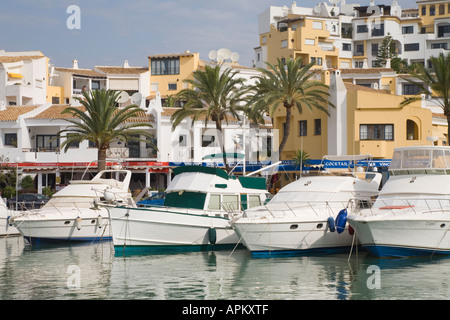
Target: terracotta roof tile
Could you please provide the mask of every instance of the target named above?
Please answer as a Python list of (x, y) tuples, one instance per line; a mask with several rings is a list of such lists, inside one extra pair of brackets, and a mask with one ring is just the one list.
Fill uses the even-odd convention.
[(187, 57), (194, 56), (194, 53), (190, 53), (184, 52), (186, 53), (181, 53), (167, 54), (163, 54), (151, 55), (147, 57), (151, 59), (163, 58), (167, 58), (182, 57)]
[(114, 74), (140, 74), (149, 71), (149, 69), (144, 67), (130, 67), (110, 66), (96, 66), (97, 69), (105, 73)]
[(87, 76), (91, 76), (98, 77), (106, 78), (105, 75), (95, 71), (91, 69), (82, 69), (64, 68), (58, 67), (54, 69), (62, 72), (69, 72), (75, 75)]
[(390, 68), (352, 68), (350, 69), (340, 69), (341, 73), (344, 74), (369, 74), (385, 72), (394, 72), (394, 70)]
[(45, 56), (41, 55), (43, 56), (0, 56), (0, 63), (13, 63), (29, 59), (32, 60), (43, 58), (45, 58)]
[[(62, 111), (68, 107), (70, 105), (53, 105), (51, 106), (40, 113), (32, 117), (31, 117), (27, 119), (58, 119), (75, 118), (73, 115), (69, 114), (62, 114)], [(84, 111), (86, 109), (82, 106), (78, 107), (75, 108), (77, 108)]]
[(7, 106), (5, 110), (0, 111), (0, 121), (16, 121), (20, 115), (24, 114), (33, 110), (37, 108), (39, 106)]
[(352, 84), (353, 83), (344, 82), (345, 85), (347, 90), (358, 91), (365, 91), (376, 92), (384, 94), (389, 94), (391, 93), (385, 90), (381, 90), (368, 87), (365, 86)]

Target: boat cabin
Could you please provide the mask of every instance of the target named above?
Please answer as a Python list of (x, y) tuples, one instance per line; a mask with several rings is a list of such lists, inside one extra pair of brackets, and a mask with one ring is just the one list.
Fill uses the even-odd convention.
[(262, 205), (266, 199), (266, 179), (261, 177), (229, 176), (225, 170), (219, 168), (196, 166), (184, 166), (173, 169), (174, 176), (166, 191), (166, 197), (164, 203), (164, 207), (173, 207), (204, 210), (211, 211), (220, 211), (235, 212)]

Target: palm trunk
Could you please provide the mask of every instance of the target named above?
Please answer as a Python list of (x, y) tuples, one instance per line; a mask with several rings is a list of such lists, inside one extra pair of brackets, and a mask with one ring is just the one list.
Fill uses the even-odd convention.
[(447, 146), (450, 146), (450, 114), (448, 115), (447, 116), (447, 122), (448, 126), (447, 133)]
[(292, 108), (291, 106), (286, 106), (285, 104), (286, 110), (286, 123), (284, 128), (283, 137), (279, 147), (279, 160), (281, 160), (282, 152), (284, 148), (287, 141), (288, 137), (290, 133), (290, 122), (291, 118)]
[(216, 129), (220, 132), (221, 138), (221, 142), (220, 142), (222, 146), (223, 159), (225, 167), (225, 169), (227, 172), (228, 173), (230, 172), (230, 168), (228, 164), (226, 155), (225, 146), (224, 136), (223, 134), (221, 124), (219, 119), (217, 122), (216, 120)]
[(99, 172), (106, 169), (106, 148), (99, 148), (98, 151), (98, 171)]

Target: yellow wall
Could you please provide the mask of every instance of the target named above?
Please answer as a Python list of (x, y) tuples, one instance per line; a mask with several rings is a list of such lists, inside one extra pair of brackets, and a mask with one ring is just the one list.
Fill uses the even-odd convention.
[[(193, 72), (199, 68), (199, 53), (192, 53), (191, 55), (187, 56), (180, 55), (180, 73), (175, 75), (150, 75), (150, 83), (159, 83), (159, 91), (162, 98), (172, 95), (176, 94), (184, 88), (183, 80), (193, 78)], [(168, 90), (169, 83), (177, 83), (177, 90)], [(156, 94), (156, 91), (150, 91), (150, 95), (152, 96)], [(151, 59), (149, 56), (149, 68), (151, 71)]]
[[(442, 18), (446, 18), (450, 17), (450, 1), (440, 1), (438, 0), (431, 3), (419, 3), (419, 16), (422, 20), (422, 24), (426, 29), (426, 33), (434, 33), (434, 25), (435, 19)], [(430, 9), (433, 5), (435, 9), (435, 14), (430, 16)], [(424, 6), (426, 9), (426, 14), (422, 16), (422, 9)], [(443, 14), (440, 14), (440, 9), (441, 4), (443, 7)]]
[[(432, 144), (426, 138), (433, 135), (432, 112), (428, 109), (421, 108), (419, 102), (402, 108), (398, 107), (404, 97), (386, 93), (359, 86), (349, 85), (347, 89), (347, 154), (370, 154), (375, 158), (391, 158), (395, 147)], [(327, 131), (328, 115), (318, 110), (311, 112), (305, 109), (301, 115), (297, 110), (293, 110), (292, 114), (290, 135), (281, 156), (281, 160), (292, 160), (293, 154), (303, 146), (303, 150), (309, 154), (311, 159), (319, 159), (327, 154)], [(394, 124), (394, 140), (360, 140), (360, 124)], [(283, 137), (283, 124), (285, 120), (285, 107), (279, 107), (274, 114), (274, 128), (279, 130), (279, 144)], [(407, 133), (407, 120), (412, 120), (417, 126), (417, 131), (413, 140), (408, 140)], [(307, 120), (307, 136), (300, 137), (299, 132), (299, 120)], [(314, 135), (314, 119), (321, 119), (321, 135)]]
[[(322, 59), (322, 65), (318, 65), (314, 68), (321, 68), (328, 59), (331, 63), (327, 67), (335, 67), (339, 65), (339, 49), (335, 47), (333, 51), (322, 50), (318, 42), (332, 46), (334, 41), (328, 40), (330, 33), (326, 28), (324, 19), (316, 19), (305, 17), (301, 19), (295, 20), (289, 23), (289, 28), (285, 31), (280, 31), (275, 27), (271, 26), (271, 31), (260, 35), (260, 46), (267, 46), (267, 52), (268, 62), (272, 64), (276, 64), (278, 58), (302, 58), (304, 64), (310, 63), (312, 57)], [(313, 22), (322, 22), (322, 30), (313, 28)], [(307, 39), (310, 41), (314, 40), (314, 45), (306, 44)], [(296, 31), (292, 30), (293, 25), (297, 26)], [(281, 47), (284, 40), (286, 44), (285, 47)], [(266, 39), (264, 43), (263, 38)]]
[(52, 98), (54, 97), (58, 97), (59, 99), (59, 104), (65, 104), (64, 89), (64, 87), (51, 86), (47, 85), (47, 92), (46, 101), (48, 102), (52, 102)]

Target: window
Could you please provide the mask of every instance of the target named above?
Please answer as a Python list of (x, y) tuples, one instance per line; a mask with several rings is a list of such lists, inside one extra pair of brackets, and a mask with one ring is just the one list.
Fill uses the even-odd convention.
[(357, 28), (357, 33), (366, 33), (368, 32), (368, 28), (367, 25), (358, 25)]
[(314, 134), (317, 135), (321, 135), (321, 119), (315, 119), (314, 122)]
[(288, 46), (288, 41), (286, 40), (282, 40), (281, 43), (281, 48), (284, 48)]
[(384, 24), (382, 23), (380, 24), (375, 24), (372, 30), (372, 36), (384, 36)]
[(421, 91), (419, 87), (413, 84), (404, 84), (403, 87), (403, 95), (416, 95)]
[(435, 6), (434, 5), (430, 6), (429, 12), (430, 10), (430, 16), (434, 16), (435, 14)]
[(202, 147), (213, 147), (214, 145), (215, 140), (215, 136), (211, 135), (203, 135), (202, 138)]
[(450, 25), (446, 25), (444, 26), (438, 26), (438, 37), (450, 37)]
[(17, 134), (15, 133), (5, 133), (4, 145), (6, 146), (10, 146), (17, 147)]
[(218, 194), (211, 194), (210, 197), (208, 207), (208, 209), (213, 210), (220, 210), (220, 195)]
[(345, 51), (351, 51), (351, 44), (347, 43), (343, 43), (343, 45), (342, 50)]
[[(79, 148), (79, 142), (72, 142), (69, 146), (69, 148)], [(68, 136), (70, 135), (69, 133)]]
[(445, 7), (442, 3), (439, 7), (439, 15), (444, 15), (445, 13)]
[(412, 26), (404, 26), (406, 27), (402, 27), (402, 34), (412, 34), (414, 31), (414, 27)]
[(306, 120), (302, 120), (300, 121), (299, 122), (299, 136), (306, 136), (307, 134), (307, 122)]
[(378, 43), (373, 44), (371, 45), (372, 51), (372, 56), (377, 56), (378, 54)]
[(266, 36), (263, 36), (261, 41), (263, 45), (264, 44), (266, 43)]
[(239, 206), (238, 195), (223, 195), (223, 203), (222, 203), (225, 210), (235, 210), (239, 209)]
[(177, 83), (169, 83), (168, 86), (168, 90), (177, 90)]
[(36, 149), (46, 149), (52, 151), (56, 151), (59, 147), (59, 140), (57, 135), (36, 135)]
[(431, 45), (431, 49), (443, 49), (447, 50), (448, 46), (447, 43), (432, 43)]
[(356, 45), (356, 55), (364, 55), (364, 46), (363, 44), (360, 44)]
[(187, 136), (185, 135), (180, 135), (179, 138), (179, 146), (184, 147), (188, 146), (187, 145)]
[(316, 65), (317, 65), (321, 66), (323, 63), (323, 62), (322, 58), (318, 57), (316, 61)]
[(180, 72), (180, 63), (179, 58), (165, 58), (163, 59), (152, 59), (151, 62), (151, 75), (168, 75), (179, 74)]
[(360, 127), (360, 140), (393, 140), (393, 124), (361, 124)]
[(426, 6), (422, 6), (421, 9), (423, 17), (424, 16), (426, 15)]
[(405, 44), (404, 47), (404, 51), (419, 51), (419, 43), (414, 43), (410, 44)]
[(256, 207), (261, 205), (261, 203), (259, 195), (248, 195), (248, 208)]
[(315, 40), (313, 39), (307, 39), (309, 38), (305, 39), (305, 45), (315, 45)]
[(92, 90), (100, 90), (100, 81), (96, 80), (92, 80)]
[(59, 104), (60, 102), (60, 98), (58, 97), (52, 97), (52, 104)]

